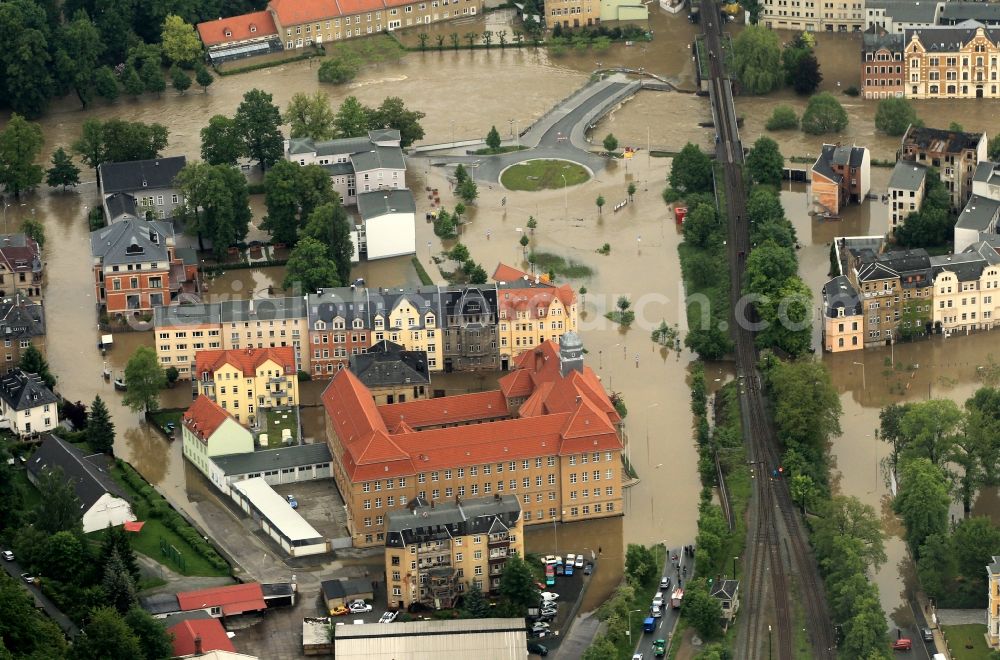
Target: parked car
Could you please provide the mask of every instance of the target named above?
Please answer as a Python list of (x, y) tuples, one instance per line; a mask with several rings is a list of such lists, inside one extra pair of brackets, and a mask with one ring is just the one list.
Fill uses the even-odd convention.
[(20, 576), (25, 582), (29, 584), (33, 584), (35, 582), (35, 578), (28, 573), (22, 573)]
[(652, 601), (652, 605), (658, 607), (664, 607), (664, 598), (662, 592), (656, 592), (656, 593)]
[(632, 660), (643, 660), (643, 655), (641, 652), (637, 652), (632, 656)]
[(557, 607), (543, 607), (540, 611), (540, 615), (543, 617), (554, 616), (557, 614)]
[(576, 556), (575, 565), (576, 568), (582, 568), (584, 565), (584, 559), (582, 554), (580, 554)]
[(347, 605), (350, 612), (355, 614), (360, 613), (366, 613), (372, 611), (372, 606), (364, 601), (362, 600), (356, 600)]
[(908, 638), (901, 638), (894, 641), (891, 648), (894, 650), (903, 650), (908, 651), (912, 649), (912, 640)]
[(290, 494), (287, 496), (287, 500), (292, 509), (297, 509), (298, 505), (297, 500), (294, 496)]
[(662, 607), (654, 604), (650, 608), (650, 613), (654, 618), (658, 618), (662, 617), (663, 613), (662, 611)]
[(543, 656), (547, 656), (548, 652), (548, 648), (541, 644), (537, 643), (528, 643), (527, 647), (528, 653)]
[(584, 568), (584, 575), (591, 575), (593, 571), (594, 565), (592, 562), (587, 562)]
[(926, 642), (934, 642), (934, 636), (933, 631), (929, 628), (922, 628), (922, 639)]
[(577, 555), (573, 554), (574, 553), (570, 553), (566, 555), (565, 564), (568, 565), (574, 565)]
[(385, 611), (379, 620), (379, 623), (391, 623), (395, 621), (398, 615), (398, 611)]
[(7, 561), (13, 561), (15, 557), (14, 556), (13, 552), (9, 550), (5, 550), (2, 552), (3, 558)]
[(659, 590), (664, 592), (669, 591), (672, 583), (670, 576), (662, 576), (659, 585)]
[(565, 569), (564, 565), (558, 563), (555, 567), (555, 573), (557, 576), (566, 574), (565, 573)]
[(544, 603), (557, 601), (559, 598), (559, 594), (552, 592), (542, 592), (540, 595), (542, 602)]
[(570, 563), (565, 564), (564, 574), (567, 576), (572, 576), (574, 573), (574, 564)]
[(346, 606), (340, 605), (336, 606), (329, 611), (332, 616), (339, 616), (347, 614), (349, 610)]
[(556, 564), (556, 555), (547, 555), (541, 558), (541, 563), (544, 565)]
[(536, 622), (531, 625), (530, 632), (534, 634), (548, 631), (550, 627), (548, 623), (542, 622)]

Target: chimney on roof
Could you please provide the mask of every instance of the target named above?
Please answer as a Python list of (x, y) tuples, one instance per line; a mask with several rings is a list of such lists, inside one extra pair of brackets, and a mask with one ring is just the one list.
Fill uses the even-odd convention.
[(194, 651), (195, 655), (199, 655), (203, 654), (203, 644), (202, 639), (200, 635), (196, 635), (193, 640), (194, 644)]

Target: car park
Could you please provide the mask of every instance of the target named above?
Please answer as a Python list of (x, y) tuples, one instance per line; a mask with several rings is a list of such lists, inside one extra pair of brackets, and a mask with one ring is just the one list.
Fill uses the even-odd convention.
[(669, 591), (672, 583), (670, 576), (663, 576), (660, 581), (659, 586), (660, 591), (666, 592)]
[(346, 606), (340, 605), (336, 606), (329, 611), (332, 616), (339, 616), (347, 614), (349, 610)]
[(35, 582), (35, 578), (28, 573), (22, 573), (20, 576), (25, 582), (29, 584), (33, 584)]
[(398, 611), (385, 611), (379, 620), (379, 623), (385, 623), (385, 624), (394, 622), (398, 615)]
[(892, 644), (892, 650), (903, 650), (907, 651), (912, 650), (912, 640), (908, 638), (902, 638), (895, 640)]
[(576, 568), (582, 568), (584, 565), (584, 559), (582, 554), (580, 554), (576, 556), (575, 565)]
[(14, 556), (13, 552), (9, 550), (5, 550), (1, 553), (3, 554), (3, 558), (7, 561), (13, 561), (15, 557)]
[(355, 614), (360, 613), (366, 613), (372, 611), (372, 606), (364, 601), (362, 600), (356, 600), (347, 605), (350, 612)]
[(541, 644), (537, 643), (530, 643), (526, 646), (529, 653), (541, 656), (547, 656), (548, 652), (548, 648)]
[(591, 575), (593, 571), (594, 566), (592, 562), (587, 562), (584, 569), (584, 575)]

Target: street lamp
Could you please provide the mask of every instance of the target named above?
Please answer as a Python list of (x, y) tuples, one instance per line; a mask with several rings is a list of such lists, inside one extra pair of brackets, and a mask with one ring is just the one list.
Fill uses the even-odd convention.
[(735, 580), (737, 577), (737, 566), (738, 556), (734, 556), (733, 559), (733, 579)]
[(862, 362), (856, 362), (856, 361), (852, 363), (855, 365), (861, 366), (862, 371), (863, 389), (864, 390), (866, 390), (865, 367), (864, 363)]
[(769, 623), (768, 629), (769, 651), (769, 660), (771, 660), (772, 656), (772, 627)]
[(631, 614), (637, 612), (641, 612), (644, 610), (638, 609), (628, 611), (628, 628), (625, 633), (630, 640), (631, 634)]
[(567, 182), (565, 174), (561, 175), (564, 185), (563, 187), (564, 191), (564, 208), (565, 218), (568, 219), (568, 201)]

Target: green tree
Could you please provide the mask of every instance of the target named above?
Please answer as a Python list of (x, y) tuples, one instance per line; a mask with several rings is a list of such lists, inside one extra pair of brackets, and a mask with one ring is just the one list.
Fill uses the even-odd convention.
[(195, 80), (197, 84), (203, 88), (203, 93), (207, 93), (208, 87), (214, 82), (214, 78), (205, 66), (199, 63), (195, 69)]
[(1000, 134), (998, 134), (989, 139), (988, 144), (988, 159), (994, 162), (1000, 161)]
[(64, 582), (73, 582), (78, 580), (87, 563), (86, 549), (78, 535), (71, 531), (59, 531), (46, 538), (42, 546), (37, 553), (33, 565), (38, 571), (46, 577)]
[(210, 117), (208, 125), (201, 129), (201, 157), (207, 163), (213, 165), (235, 165), (243, 152), (243, 144), (233, 119), (220, 114)]
[(808, 508), (814, 505), (821, 493), (818, 487), (809, 475), (801, 474), (795, 474), (788, 480), (790, 493), (793, 501), (799, 506), (804, 515)]
[(68, 69), (66, 73), (70, 83), (84, 107), (88, 106), (93, 94), (101, 56), (104, 51), (104, 45), (99, 31), (84, 10), (79, 10), (74, 14), (72, 19), (59, 30), (60, 51), (57, 55), (57, 63), (63, 55)]
[(282, 120), (290, 125), (290, 138), (296, 138), (308, 137), (317, 140), (328, 140), (334, 136), (334, 114), (327, 94), (321, 91), (317, 91), (312, 96), (301, 92), (293, 94)]
[(104, 568), (111, 560), (112, 554), (116, 554), (118, 558), (124, 566), (129, 576), (136, 582), (140, 579), (140, 569), (134, 552), (131, 545), (129, 534), (121, 525), (113, 527), (109, 524), (102, 534), (101, 547), (97, 565)]
[(780, 151), (777, 143), (769, 137), (761, 136), (755, 142), (747, 156), (745, 169), (754, 184), (768, 184), (776, 187), (780, 186), (784, 164), (784, 158)]
[(830, 92), (822, 92), (812, 96), (802, 117), (801, 125), (804, 132), (811, 134), (838, 133), (843, 131), (848, 125), (848, 115), (839, 102)]
[(899, 461), (900, 456), (907, 441), (901, 429), (900, 424), (903, 417), (911, 404), (907, 403), (901, 404), (891, 403), (880, 411), (880, 427), (876, 434), (881, 440), (890, 444), (892, 448), (890, 459), (894, 472)]
[(637, 190), (636, 186), (634, 182), (630, 182), (627, 187), (627, 194), (630, 202), (633, 201), (634, 195)]
[(598, 635), (591, 644), (585, 651), (581, 660), (606, 660), (617, 657), (619, 653), (614, 643), (604, 635)]
[(182, 95), (191, 87), (192, 81), (189, 75), (184, 70), (177, 66), (171, 68), (171, 76), (172, 86)]
[(685, 217), (682, 229), (685, 241), (695, 247), (704, 249), (718, 240), (717, 233), (720, 228), (715, 208), (707, 204), (700, 204)]
[(105, 403), (98, 394), (92, 403), (88, 415), (86, 431), (89, 444), (96, 451), (111, 455), (114, 453), (115, 427)]
[(82, 534), (82, 520), (81, 503), (74, 490), (72, 481), (68, 479), (59, 466), (42, 471), (37, 486), (42, 497), (33, 512), (33, 523), (36, 530), (49, 535), (64, 531), (72, 532), (77, 535)]
[(200, 59), (203, 50), (202, 44), (194, 27), (178, 15), (167, 15), (164, 20), (161, 36), (161, 41), (164, 54), (170, 62), (186, 67), (191, 66)]
[(470, 253), (468, 248), (463, 243), (459, 242), (452, 248), (449, 254), (450, 258), (453, 260), (464, 263), (470, 259)]
[(107, 597), (107, 602), (122, 615), (138, 604), (136, 586), (132, 578), (118, 554), (116, 549), (112, 549), (111, 553), (103, 567), (102, 587)]
[[(957, 569), (957, 563), (952, 540), (943, 534), (931, 534), (925, 541), (920, 550), (920, 557), (916, 564), (921, 586), (929, 597), (937, 599), (941, 598), (951, 586), (956, 577)], [(985, 589), (980, 591), (985, 594)]]
[(953, 401), (946, 399), (933, 399), (909, 404), (899, 423), (899, 430), (904, 442), (902, 454), (904, 458), (926, 458), (937, 466), (942, 466), (951, 455), (953, 446), (962, 421), (962, 413)]
[(143, 82), (145, 91), (150, 92), (154, 92), (159, 96), (166, 88), (166, 80), (161, 66), (159, 62), (153, 59), (146, 59), (139, 70), (139, 74)]
[(653, 552), (648, 547), (638, 544), (628, 544), (626, 551), (626, 561), (625, 565), (626, 575), (638, 585), (648, 585), (658, 576), (660, 569), (656, 562)]
[(16, 113), (28, 118), (36, 118), (45, 113), (54, 89), (54, 81), (50, 72), (51, 60), (50, 49), (54, 44), (50, 25), (40, 4), (22, 1), (0, 3), (0, 42), (4, 46), (0, 53), (0, 98), (4, 98), (4, 105)]
[(994, 483), (998, 478), (1000, 455), (1000, 391), (994, 387), (986, 387), (978, 389), (973, 396), (965, 402), (966, 417), (965, 422), (965, 433), (980, 453), (979, 459), (987, 482)]
[(603, 140), (603, 145), (606, 152), (610, 153), (616, 151), (619, 145), (617, 138), (612, 133), (608, 133)]
[(919, 560), (919, 552), (929, 536), (936, 534), (945, 534), (947, 530), (948, 512), (950, 500), (948, 493), (947, 479), (942, 469), (926, 458), (913, 458), (902, 463), (902, 473), (898, 493), (893, 503), (894, 510), (902, 516), (907, 531), (906, 536), (912, 554)]
[(473, 583), (463, 596), (463, 606), (462, 610), (463, 614), (466, 618), (487, 618), (491, 616), (491, 608), (481, 589), (477, 583)]
[(106, 162), (122, 162), (158, 158), (168, 142), (168, 130), (163, 125), (155, 123), (147, 124), (140, 122), (129, 122), (114, 118), (103, 123), (102, 135), (104, 142)]
[(796, 93), (802, 95), (806, 95), (813, 94), (820, 84), (823, 78), (818, 60), (812, 52), (807, 52), (797, 59), (795, 66), (791, 73), (792, 86)]
[(792, 249), (769, 242), (759, 246), (751, 252), (746, 261), (744, 283), (744, 293), (760, 296), (776, 296), (787, 280), (796, 275), (798, 268), (797, 257)]
[(34, 596), (4, 572), (0, 574), (0, 657), (54, 660), (62, 660), (66, 658), (67, 646), (65, 637), (54, 621), (35, 608)]
[(875, 117), (875, 125), (878, 130), (891, 136), (902, 136), (909, 126), (918, 122), (916, 111), (908, 99), (901, 97), (889, 97), (879, 101)]
[(365, 136), (370, 127), (373, 110), (363, 105), (355, 96), (349, 96), (340, 105), (334, 119), (334, 126), (338, 137), (344, 138)]
[(346, 211), (340, 202), (339, 197), (335, 197), (334, 201), (318, 206), (311, 214), (300, 238), (311, 237), (327, 246), (329, 258), (335, 263), (339, 281), (343, 284), (350, 281), (351, 267), (354, 251), (354, 247), (351, 231), (351, 223)]
[(133, 660), (142, 656), (139, 640), (125, 622), (121, 615), (113, 607), (101, 607), (92, 611), (90, 618), (81, 635), (74, 643), (72, 657), (76, 660), (91, 660), (98, 658), (105, 660)]
[(509, 556), (503, 568), (500, 579), (499, 591), (502, 598), (521, 616), (526, 615), (528, 607), (536, 607), (539, 601), (539, 591), (535, 582), (533, 574), (530, 568), (524, 560), (517, 555)]
[(370, 112), (369, 125), (372, 129), (383, 128), (391, 128), (400, 131), (401, 146), (405, 148), (424, 138), (425, 133), (420, 121), (427, 116), (424, 112), (407, 109), (401, 97), (387, 97), (379, 106)]
[(471, 271), (469, 274), (469, 280), (471, 284), (485, 284), (488, 279), (488, 274), (482, 266), (477, 264)]
[(110, 102), (116, 101), (120, 94), (120, 90), (118, 80), (113, 69), (107, 66), (103, 66), (98, 68), (94, 75), (94, 92), (100, 97)]
[(178, 173), (174, 183), (182, 192), (185, 204), (178, 214), (186, 223), (185, 231), (198, 237), (200, 247), (204, 238), (211, 239), (216, 258), (222, 258), (228, 247), (241, 241), (246, 237), (251, 216), (246, 179), (240, 171), (228, 165), (211, 165), (207, 163), (195, 162), (189, 164)]
[(165, 627), (149, 613), (140, 607), (136, 606), (131, 608), (124, 617), (124, 621), (137, 637), (142, 654), (147, 660), (155, 660), (174, 656), (171, 634), (167, 632)]
[(713, 178), (712, 165), (708, 156), (702, 152), (698, 146), (688, 142), (681, 151), (673, 160), (668, 180), (671, 187), (683, 195), (688, 193), (703, 192), (710, 192), (713, 188)]
[(330, 258), (326, 245), (312, 238), (306, 237), (299, 241), (291, 253), (286, 268), (286, 275), (282, 286), (287, 290), (298, 286), (301, 291), (314, 291), (321, 288), (341, 286), (336, 263)]
[(466, 210), (464, 203), (458, 202), (455, 207), (454, 212), (454, 216), (456, 221), (460, 221), (461, 216), (465, 214)]
[(779, 105), (774, 108), (773, 113), (766, 123), (766, 130), (773, 131), (795, 129), (799, 128), (799, 120), (794, 110), (790, 107), (786, 105)]
[[(23, 372), (38, 374), (50, 389), (54, 388), (56, 381), (50, 370), (49, 366), (45, 358), (34, 344), (30, 344), (22, 353), (18, 366)], [(40, 245), (44, 245), (44, 238), (40, 242), (36, 240)]]
[(992, 562), (992, 557), (1000, 546), (1000, 529), (994, 526), (988, 517), (981, 516), (963, 519), (956, 525), (951, 539), (958, 570), (964, 579), (979, 584), (979, 593), (988, 593), (984, 568)]
[(39, 125), (25, 120), (22, 116), (14, 113), (5, 127), (0, 133), (0, 184), (16, 197), (20, 196), (21, 192), (29, 191), (35, 188), (43, 180), (43, 168), (35, 162), (44, 141), (42, 131)]
[(784, 79), (784, 72), (781, 65), (781, 49), (778, 35), (764, 26), (750, 25), (733, 41), (733, 50), (729, 62), (733, 73), (738, 80), (743, 91), (750, 94), (766, 94), (780, 87)]
[(852, 618), (844, 624), (844, 641), (842, 647), (847, 657), (856, 658), (884, 658), (888, 644), (886, 618), (876, 597), (855, 604), (856, 612)]
[(863, 503), (855, 497), (836, 496), (826, 502), (819, 516), (811, 522), (813, 530), (812, 540), (818, 559), (838, 561), (841, 553), (843, 538), (857, 540), (858, 555), (866, 569), (878, 569), (887, 559), (884, 549), (884, 535), (881, 528), (881, 521), (873, 506)]
[(763, 348), (776, 348), (794, 357), (801, 356), (808, 352), (811, 346), (812, 307), (812, 291), (798, 275), (785, 280), (773, 297), (756, 302), (754, 306), (767, 326), (757, 334), (757, 345)]
[(495, 125), (493, 125), (485, 138), (485, 142), (491, 153), (498, 153), (501, 145), (501, 138), (497, 130)]
[(295, 243), (301, 230), (314, 209), (324, 204), (333, 203), (336, 198), (329, 175), (319, 166), (311, 165), (302, 167), (295, 163), (282, 159), (265, 175), (264, 188), (268, 215), (261, 227), (270, 232), (275, 241), (291, 245)]
[(137, 69), (133, 66), (127, 65), (121, 74), (121, 81), (126, 94), (134, 98), (139, 96), (146, 91), (142, 78)]
[(599, 211), (599, 215), (602, 214), (602, 209), (606, 202), (605, 198), (600, 195), (596, 198), (595, 203)]
[(454, 176), (457, 184), (460, 184), (469, 178), (468, 172), (462, 163), (459, 163), (456, 167), (454, 172)]
[(720, 600), (710, 595), (704, 578), (699, 578), (688, 583), (685, 589), (683, 603), (682, 614), (696, 630), (703, 639), (711, 639), (717, 637), (721, 632), (720, 621), (722, 617), (722, 609)]
[(52, 167), (46, 171), (46, 183), (51, 187), (57, 187), (61, 186), (64, 190), (69, 186), (75, 186), (79, 184), (79, 174), (80, 170), (74, 164), (71, 157), (62, 147), (58, 147), (52, 154), (51, 159)]
[(361, 67), (361, 60), (352, 53), (345, 51), (341, 51), (340, 53), (328, 58), (323, 62), (318, 71), (318, 78), (320, 82), (339, 85), (349, 82), (355, 78), (359, 72)]
[(127, 389), (123, 398), (123, 403), (135, 412), (156, 411), (159, 407), (159, 392), (165, 387), (166, 381), (165, 374), (153, 348), (146, 346), (139, 346), (128, 361), (125, 370), (125, 384)]
[(463, 201), (467, 205), (472, 203), (478, 196), (478, 188), (475, 182), (471, 178), (467, 178), (456, 186), (456, 193)]
[(237, 133), (243, 141), (243, 153), (260, 164), (262, 170), (266, 170), (273, 164), (283, 158), (283, 137), (279, 129), (281, 122), (280, 110), (272, 101), (272, 95), (257, 89), (252, 89), (244, 94), (243, 100), (237, 109), (234, 119)]

